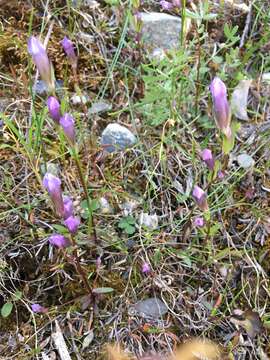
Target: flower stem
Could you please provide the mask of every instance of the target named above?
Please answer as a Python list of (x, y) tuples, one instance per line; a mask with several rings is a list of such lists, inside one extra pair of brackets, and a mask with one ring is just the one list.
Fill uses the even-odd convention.
[(71, 236), (71, 240), (74, 247), (73, 256), (74, 254), (75, 260), (75, 267), (77, 272), (81, 278), (90, 294), (92, 294), (92, 289), (89, 284), (85, 271), (82, 267), (80, 263), (80, 260), (78, 255), (76, 242), (73, 236)]
[(84, 194), (86, 199), (88, 211), (88, 231), (90, 235), (93, 234), (95, 243), (97, 243), (97, 238), (96, 233), (93, 216), (93, 211), (91, 207), (91, 200), (87, 187), (80, 160), (77, 150), (78, 149), (73, 148), (72, 150), (73, 156), (77, 169), (80, 181), (83, 188)]

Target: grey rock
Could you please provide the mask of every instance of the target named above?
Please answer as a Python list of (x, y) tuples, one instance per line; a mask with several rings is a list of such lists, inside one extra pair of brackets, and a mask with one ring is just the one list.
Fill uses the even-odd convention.
[[(39, 80), (34, 84), (33, 91), (34, 93), (40, 96), (43, 96), (48, 95), (48, 88), (46, 84), (43, 80)], [(55, 83), (56, 92), (61, 95), (64, 84), (65, 83), (61, 80), (56, 80)]]
[(102, 214), (109, 214), (113, 212), (113, 210), (107, 199), (105, 197), (101, 197), (99, 200), (100, 208)]
[(253, 167), (255, 163), (254, 159), (249, 155), (247, 154), (239, 154), (241, 155), (237, 156), (237, 161), (240, 167), (247, 169)]
[(75, 7), (79, 7), (81, 6), (91, 8), (95, 8), (100, 6), (100, 5), (97, 1), (93, 0), (72, 0), (72, 5)]
[(103, 130), (101, 138), (101, 145), (103, 145), (106, 151), (112, 153), (110, 152), (120, 151), (132, 146), (137, 142), (137, 140), (135, 136), (130, 130), (123, 126), (116, 123), (111, 123)]
[(144, 225), (145, 226), (151, 230), (153, 230), (157, 229), (158, 225), (158, 218), (157, 214), (151, 215), (150, 215), (146, 213), (141, 213), (140, 216), (139, 221), (140, 225)]
[(153, 12), (148, 13), (140, 12), (140, 18), (142, 22), (142, 39), (146, 49), (158, 54), (159, 58), (161, 56), (162, 50), (166, 50), (175, 49), (179, 47), (180, 43), (181, 23), (181, 19), (178, 17), (163, 13)]
[(111, 110), (112, 106), (109, 102), (103, 101), (98, 101), (100, 102), (93, 103), (88, 112), (90, 115), (94, 114), (98, 114), (106, 112), (110, 110)]
[(130, 308), (130, 313), (132, 313), (142, 317), (157, 319), (161, 317), (167, 313), (168, 309), (164, 302), (158, 298), (150, 298), (148, 299), (139, 301), (139, 302), (134, 305)]
[(132, 214), (135, 209), (139, 206), (139, 201), (138, 201), (134, 199), (127, 199), (125, 202), (119, 205), (120, 208), (123, 212), (124, 216), (127, 216)]

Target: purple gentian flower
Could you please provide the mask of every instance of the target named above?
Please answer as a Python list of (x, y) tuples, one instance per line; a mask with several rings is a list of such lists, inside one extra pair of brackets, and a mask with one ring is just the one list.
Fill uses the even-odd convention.
[(50, 173), (46, 173), (43, 179), (43, 186), (45, 187), (49, 194), (54, 205), (57, 214), (61, 217), (63, 217), (64, 213), (64, 206), (62, 194), (61, 185), (61, 180), (57, 177)]
[(210, 170), (213, 170), (215, 165), (215, 160), (210, 149), (204, 149), (201, 154), (201, 157), (202, 159), (206, 164)]
[(34, 37), (36, 36), (31, 36), (28, 41), (28, 51), (32, 57), (35, 64), (39, 72), (41, 77), (43, 80), (47, 85), (50, 92), (53, 92), (55, 87), (54, 84), (54, 79), (53, 68), (51, 63), (49, 59), (45, 48), (38, 38)]
[(202, 217), (196, 217), (194, 220), (193, 224), (195, 225), (193, 226), (199, 227), (203, 227), (204, 225), (204, 218)]
[(75, 123), (73, 118), (70, 114), (66, 113), (60, 118), (60, 124), (62, 127), (65, 134), (69, 141), (73, 144), (75, 143)]
[(33, 304), (32, 303), (31, 308), (34, 313), (44, 313), (48, 312), (48, 309), (39, 304)]
[(54, 96), (50, 96), (47, 100), (47, 105), (49, 112), (49, 113), (51, 117), (55, 122), (59, 124), (59, 121), (61, 116), (60, 109), (60, 105), (58, 101)]
[(73, 203), (70, 197), (66, 196), (65, 195), (63, 200), (64, 206), (64, 219), (66, 219), (73, 215)]
[(203, 211), (207, 211), (208, 209), (208, 205), (206, 197), (206, 194), (199, 186), (195, 185), (192, 193), (193, 197), (195, 200), (199, 208)]
[(58, 234), (54, 234), (50, 236), (49, 239), (48, 238), (50, 244), (58, 248), (65, 248), (70, 246), (71, 245), (69, 240), (65, 237), (62, 235)]
[(165, 0), (161, 0), (160, 2), (160, 6), (161, 6), (163, 10), (168, 11), (173, 9), (174, 5), (171, 3)]
[(77, 217), (71, 216), (65, 220), (64, 223), (65, 225), (68, 229), (71, 234), (75, 234), (77, 231), (80, 224), (80, 219)]
[(72, 42), (69, 38), (65, 36), (63, 40), (60, 42), (68, 58), (69, 59), (72, 66), (73, 67), (76, 69), (77, 65), (77, 60), (78, 60), (74, 50), (74, 46)]
[(142, 266), (142, 273), (147, 274), (151, 272), (151, 268), (149, 264), (150, 263), (144, 262)]
[(232, 135), (230, 126), (231, 116), (229, 104), (227, 98), (227, 90), (225, 85), (221, 79), (216, 76), (212, 81), (210, 85), (210, 89), (212, 97), (213, 103), (213, 109), (217, 126), (223, 132), (228, 139)]

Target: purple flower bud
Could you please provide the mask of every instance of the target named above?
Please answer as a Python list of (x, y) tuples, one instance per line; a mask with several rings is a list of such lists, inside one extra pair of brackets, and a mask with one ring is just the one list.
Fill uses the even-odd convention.
[(65, 225), (68, 229), (71, 234), (75, 234), (77, 231), (80, 224), (80, 219), (77, 217), (71, 216), (67, 218), (64, 222)]
[(48, 309), (44, 307), (39, 304), (33, 304), (32, 303), (31, 308), (34, 313), (44, 313), (48, 312)]
[(47, 100), (47, 104), (49, 112), (51, 117), (55, 122), (59, 124), (59, 121), (61, 116), (60, 109), (60, 105), (58, 101), (54, 96), (50, 96)]
[(181, 0), (172, 0), (173, 6), (177, 8), (181, 8)]
[(173, 9), (174, 5), (171, 3), (167, 1), (163, 0), (160, 1), (160, 6), (161, 6), (163, 10), (168, 11)]
[(65, 134), (69, 141), (73, 144), (75, 143), (75, 123), (73, 118), (70, 114), (66, 113), (60, 118), (60, 124), (62, 127)]
[(151, 268), (149, 264), (146, 262), (144, 262), (142, 266), (142, 273), (147, 274), (151, 272)]
[(203, 227), (204, 225), (204, 221), (203, 217), (196, 217), (194, 220), (193, 224), (195, 225), (193, 226), (199, 227)]
[(201, 154), (201, 157), (202, 159), (206, 164), (210, 170), (213, 170), (215, 165), (215, 161), (211, 151), (210, 149), (204, 149)]
[(218, 178), (221, 180), (225, 177), (225, 173), (221, 170), (220, 169), (217, 173)]
[(65, 248), (70, 246), (71, 245), (69, 240), (65, 237), (62, 235), (58, 234), (54, 234), (50, 236), (49, 239), (48, 238), (50, 244), (56, 247), (61, 248)]
[(193, 197), (195, 200), (198, 206), (202, 211), (206, 211), (208, 210), (208, 206), (206, 196), (206, 194), (199, 186), (195, 185), (192, 193)]
[(69, 59), (72, 66), (72, 67), (76, 68), (77, 66), (77, 57), (74, 50), (74, 46), (72, 42), (69, 38), (65, 36), (63, 40), (60, 42), (68, 58)]
[(47, 85), (50, 92), (54, 91), (55, 86), (54, 85), (54, 79), (53, 68), (51, 63), (49, 59), (45, 48), (41, 42), (35, 37), (31, 36), (28, 41), (28, 51), (30, 55), (31, 55), (36, 66), (39, 72), (41, 77), (43, 80)]
[(73, 203), (70, 197), (66, 196), (65, 195), (63, 200), (64, 206), (64, 219), (66, 219), (73, 215)]
[(100, 267), (102, 262), (101, 260), (101, 256), (98, 256), (96, 260), (96, 270), (99, 270)]
[(63, 217), (64, 213), (64, 205), (62, 195), (61, 184), (61, 180), (57, 177), (50, 173), (46, 173), (43, 179), (43, 186), (45, 187), (49, 194), (54, 205), (57, 214), (61, 217)]
[(229, 104), (227, 98), (227, 90), (225, 85), (220, 78), (216, 77), (212, 80), (210, 87), (213, 103), (213, 109), (217, 126), (225, 135), (227, 138), (231, 138), (231, 130), (230, 125), (231, 117)]

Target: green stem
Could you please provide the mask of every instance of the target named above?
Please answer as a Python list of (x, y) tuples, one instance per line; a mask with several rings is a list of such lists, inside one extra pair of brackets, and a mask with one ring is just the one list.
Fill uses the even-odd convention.
[(77, 250), (77, 245), (75, 240), (73, 236), (70, 236), (71, 240), (74, 247), (73, 256), (74, 254), (75, 260), (75, 266), (76, 270), (80, 276), (84, 283), (90, 295), (92, 292), (92, 290), (89, 284), (87, 276), (84, 269), (82, 267), (80, 263), (80, 262)]
[(79, 156), (77, 150), (74, 146), (72, 149), (72, 153), (77, 169), (80, 181), (83, 188), (83, 189), (87, 203), (88, 213), (88, 231), (90, 235), (93, 234), (95, 242), (97, 243), (97, 239), (93, 218), (93, 212), (91, 206), (91, 199), (88, 191), (87, 188), (86, 182), (84, 177), (82, 168)]
[(186, 21), (185, 22), (186, 18), (186, 0), (182, 0), (181, 15), (182, 24), (181, 27), (181, 45), (183, 48), (184, 44), (184, 40)]

